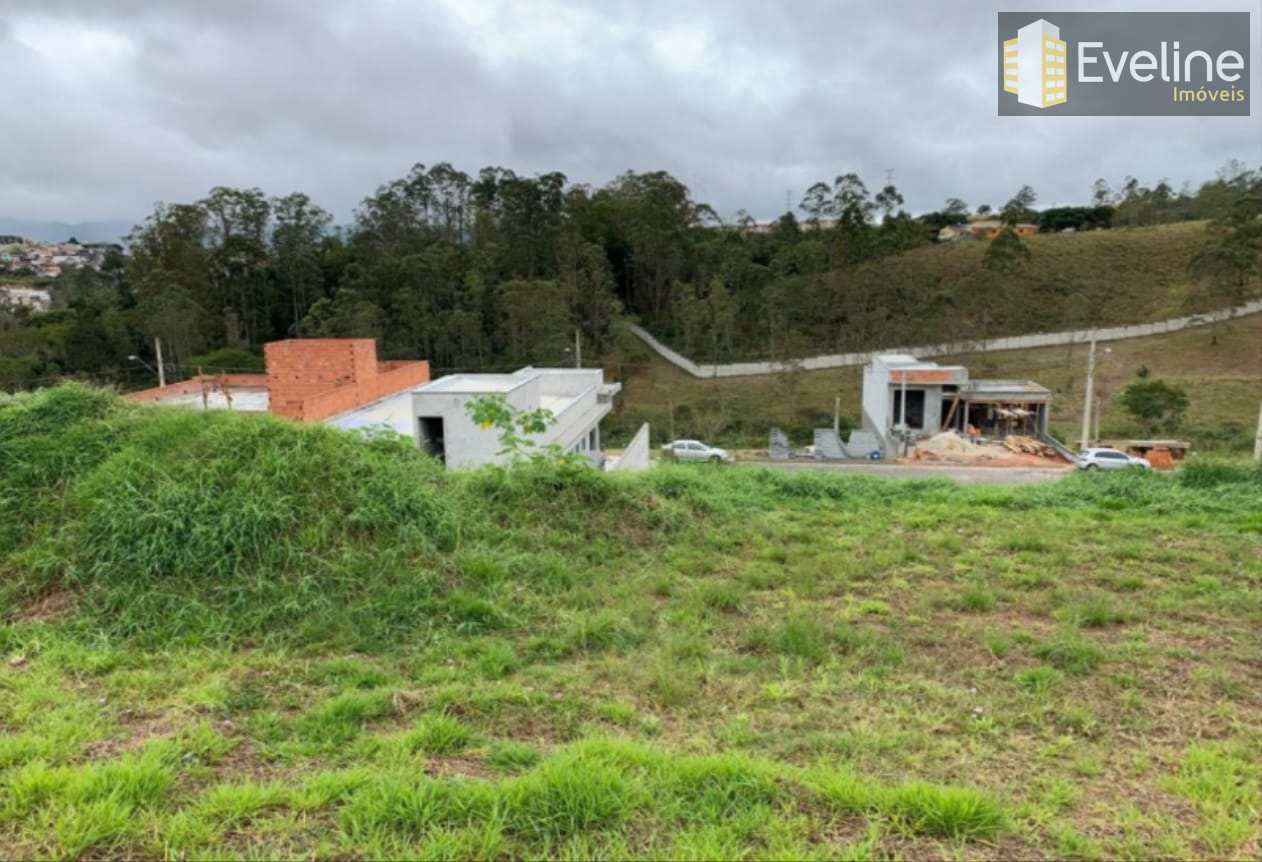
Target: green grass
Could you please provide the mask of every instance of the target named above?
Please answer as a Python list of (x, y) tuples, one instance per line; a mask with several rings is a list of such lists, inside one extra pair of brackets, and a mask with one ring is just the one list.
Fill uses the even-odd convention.
[(0, 844), (12, 857), (709, 858), (1248, 857), (1257, 853), (1262, 723), (1255, 699), (1262, 603), (1262, 475), (1241, 465), (1207, 463), (1175, 475), (1073, 476), (1060, 483), (1019, 488), (674, 466), (627, 478), (555, 467), (445, 474), (409, 447), (259, 417), (165, 411), (125, 404), (102, 392), (70, 386), (0, 402)]

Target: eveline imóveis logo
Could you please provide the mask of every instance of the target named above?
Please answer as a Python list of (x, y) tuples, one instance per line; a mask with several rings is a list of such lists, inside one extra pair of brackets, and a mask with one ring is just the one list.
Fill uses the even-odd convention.
[(998, 13), (998, 114), (1013, 116), (1250, 116), (1250, 12), (1085, 12), (1027, 11)]

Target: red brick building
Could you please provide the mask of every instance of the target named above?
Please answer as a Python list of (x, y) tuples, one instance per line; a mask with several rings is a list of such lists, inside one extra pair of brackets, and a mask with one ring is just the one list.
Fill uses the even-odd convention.
[(374, 339), (291, 339), (265, 344), (264, 352), (266, 374), (199, 375), (183, 382), (127, 394), (127, 400), (206, 409), (232, 409), (244, 411), (266, 411), (298, 421), (314, 422), (333, 417), (424, 383), (431, 379), (428, 361), (378, 361)]

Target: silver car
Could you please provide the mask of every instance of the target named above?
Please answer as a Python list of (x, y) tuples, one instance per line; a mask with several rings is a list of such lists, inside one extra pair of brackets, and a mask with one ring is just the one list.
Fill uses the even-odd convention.
[(730, 462), (734, 459), (726, 450), (716, 447), (712, 447), (695, 440), (676, 440), (662, 447), (664, 454), (680, 461), (706, 461), (716, 463)]
[(1118, 450), (1110, 448), (1089, 448), (1083, 450), (1079, 453), (1077, 466), (1081, 469), (1088, 470), (1113, 470), (1130, 468), (1151, 469), (1151, 465), (1145, 459), (1128, 455)]

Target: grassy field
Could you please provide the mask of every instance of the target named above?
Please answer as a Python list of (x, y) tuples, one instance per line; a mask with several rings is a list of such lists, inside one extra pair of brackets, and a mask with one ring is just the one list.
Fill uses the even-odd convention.
[(0, 402), (0, 847), (6, 857), (641, 858), (1258, 858), (1262, 801), (1262, 475), (1243, 467), (1201, 462), (1175, 475), (1076, 476), (1054, 485), (1013, 489), (679, 465), (621, 479), (563, 466), (447, 475), (409, 446), (258, 417), (134, 407), (101, 392), (69, 386)]
[[(637, 356), (638, 363), (609, 368), (624, 381), (623, 407), (615, 417), (618, 434), (629, 437), (643, 420), (651, 422), (656, 437), (671, 439), (672, 411), (675, 436), (701, 436), (726, 445), (766, 445), (768, 427), (775, 424), (791, 432), (795, 445), (810, 443), (812, 427), (830, 427), (834, 400), (840, 394), (842, 414), (851, 425), (859, 420), (862, 371), (859, 367), (707, 381), (692, 377), (646, 351)], [(1190, 403), (1184, 432), (1198, 445), (1249, 451), (1262, 397), (1262, 314), (1226, 324), (1105, 344), (1111, 352), (1099, 355), (1096, 392), (1105, 397), (1101, 434), (1123, 436), (1139, 433), (1132, 419), (1113, 401), (1141, 368), (1186, 390)], [(1087, 358), (1086, 345), (942, 357), (935, 361), (965, 364), (973, 377), (1032, 379), (1054, 390), (1052, 428), (1067, 438), (1076, 440), (1080, 429)]]
[[(1206, 238), (1206, 223), (1198, 221), (1139, 228), (1126, 228), (1070, 234), (1038, 234), (1025, 240), (1032, 256), (1029, 268), (1005, 276), (1005, 296), (996, 300), (1028, 304), (1060, 318), (1046, 321), (1055, 329), (1071, 329), (1086, 325), (1144, 322), (1187, 314), (1189, 302), (1195, 302), (1194, 282), (1188, 273), (1188, 264)], [(944, 293), (952, 293), (982, 270), (987, 242), (961, 242), (931, 245), (866, 265), (872, 284), (909, 283), (932, 279)], [(1068, 296), (1048, 295), (1048, 288), (1060, 284), (1073, 286)]]

